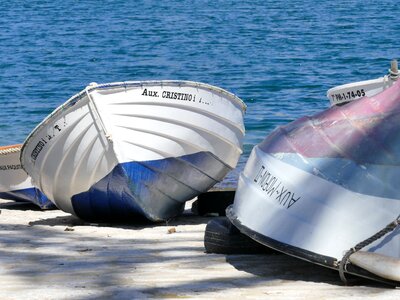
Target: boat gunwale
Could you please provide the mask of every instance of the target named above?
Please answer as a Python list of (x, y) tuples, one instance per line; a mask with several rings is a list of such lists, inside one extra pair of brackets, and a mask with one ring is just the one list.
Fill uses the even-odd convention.
[[(265, 246), (288, 255), (320, 266), (339, 271), (339, 262), (336, 258), (320, 254), (291, 245), (271, 238), (248, 227), (242, 223), (237, 215), (234, 211), (234, 204), (227, 207), (226, 211), (226, 215), (230, 222), (242, 233), (259, 243)], [(383, 278), (364, 269), (353, 264), (348, 264), (345, 273), (380, 282), (396, 287), (400, 287), (400, 282)]]
[(14, 144), (12, 145), (0, 146), (0, 155), (6, 155), (12, 153), (20, 152), (22, 147), (22, 144)]
[(329, 100), (329, 95), (340, 90), (341, 90), (354, 87), (356, 86), (360, 86), (369, 85), (378, 84), (382, 82), (389, 82), (390, 78), (388, 75), (384, 75), (386, 76), (383, 76), (373, 79), (364, 80), (352, 82), (338, 85), (328, 89), (327, 92), (327, 96)]
[(71, 97), (57, 108), (35, 127), (27, 137), (22, 145), (20, 152), (20, 159), (22, 167), (26, 172), (24, 155), (26, 146), (39, 130), (45, 126), (55, 117), (62, 113), (62, 111), (74, 105), (88, 93), (97, 90), (101, 90), (118, 88), (137, 87), (160, 85), (168, 85), (180, 87), (188, 87), (201, 88), (219, 93), (228, 97), (232, 101), (239, 105), (243, 113), (246, 111), (247, 105), (238, 97), (236, 95), (218, 87), (204, 83), (184, 80), (150, 80), (148, 81), (129, 81), (108, 83), (96, 84), (91, 84), (81, 91)]

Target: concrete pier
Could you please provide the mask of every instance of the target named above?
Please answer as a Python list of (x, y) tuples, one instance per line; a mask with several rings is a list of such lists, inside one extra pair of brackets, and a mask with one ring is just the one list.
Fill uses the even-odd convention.
[(337, 272), (302, 261), (282, 254), (228, 255), (205, 254), (203, 241), (205, 227), (210, 218), (195, 216), (188, 210), (181, 216), (167, 223), (93, 224), (87, 223), (59, 210), (42, 211), (29, 204), (23, 204), (0, 199), (0, 299), (183, 299), (319, 299), (400, 299), (400, 289), (394, 289), (366, 280), (356, 280), (352, 286), (343, 286)]

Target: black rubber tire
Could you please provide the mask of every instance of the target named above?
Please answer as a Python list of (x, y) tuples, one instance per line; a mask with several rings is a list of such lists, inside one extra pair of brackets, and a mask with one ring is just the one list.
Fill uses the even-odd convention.
[(246, 254), (269, 253), (274, 251), (258, 243), (242, 233), (225, 217), (217, 217), (208, 222), (205, 232), (204, 243), (206, 253), (227, 254)]

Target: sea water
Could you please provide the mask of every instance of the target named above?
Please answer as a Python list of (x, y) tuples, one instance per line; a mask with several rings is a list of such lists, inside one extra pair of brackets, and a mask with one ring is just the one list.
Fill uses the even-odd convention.
[(238, 95), (248, 106), (245, 119), (246, 133), (244, 151), (236, 171), (229, 175), (226, 185), (232, 184), (246, 161), (252, 148), (275, 128), (305, 115), (311, 115), (330, 106), (325, 91), (334, 86), (350, 82), (375, 78), (385, 75), (392, 58), (400, 58), (398, 8), (397, 1), (348, 0), (344, 1), (244, 1), (154, 1), (115, 0), (111, 1), (79, 1), (67, 0), (39, 1), (0, 1), (0, 145), (21, 143), (36, 125), (54, 109), (91, 82), (103, 83), (116, 81), (173, 79), (199, 81), (221, 87)]

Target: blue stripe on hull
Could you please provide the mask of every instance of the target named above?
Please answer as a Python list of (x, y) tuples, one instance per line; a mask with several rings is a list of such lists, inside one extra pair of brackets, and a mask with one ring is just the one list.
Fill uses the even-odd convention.
[(41, 192), (36, 188), (30, 188), (18, 190), (5, 192), (0, 192), (0, 198), (17, 201), (26, 202), (30, 202), (35, 204), (40, 207), (40, 208), (45, 209), (55, 208), (55, 205)]
[(72, 206), (77, 216), (85, 220), (118, 219), (134, 218), (140, 216), (144, 216), (153, 221), (165, 220), (175, 216), (183, 211), (185, 201), (189, 200), (206, 191), (225, 176), (230, 169), (209, 152), (201, 152), (176, 158), (139, 162), (131, 162), (119, 164), (105, 177), (94, 185), (88, 191), (72, 196)]

